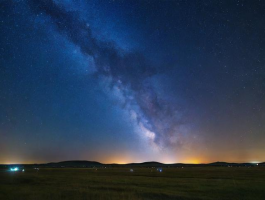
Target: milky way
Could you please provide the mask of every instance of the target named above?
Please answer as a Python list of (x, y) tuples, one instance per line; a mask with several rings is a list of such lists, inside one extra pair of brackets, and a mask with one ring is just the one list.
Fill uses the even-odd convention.
[(56, 27), (61, 33), (66, 35), (73, 43), (79, 47), (84, 55), (91, 56), (97, 69), (96, 76), (105, 76), (111, 79), (110, 86), (113, 87), (117, 87), (124, 97), (125, 99), (126, 108), (132, 112), (144, 134), (147, 137), (160, 148), (162, 148), (166, 145), (175, 145), (178, 141), (178, 137), (180, 133), (179, 126), (180, 121), (178, 111), (174, 106), (169, 104), (159, 97), (147, 79), (152, 76), (158, 73), (155, 67), (150, 64), (141, 53), (133, 52), (128, 52), (122, 51), (114, 42), (102, 41), (98, 40), (96, 36), (93, 35), (91, 30), (85, 21), (80, 20), (77, 13), (68, 12), (66, 11), (51, 0), (47, 1), (38, 1), (32, 0), (30, 3), (32, 9), (37, 12), (43, 12), (50, 16)]
[(76, 159), (97, 160), (103, 162), (137, 162), (151, 160), (166, 162), (197, 162), (226, 161), (239, 162), (258, 161), (264, 159), (265, 101), (265, 38), (265, 3), (260, 1), (212, 1), (208, 0), (198, 1), (154, 1), (54, 0), (3, 0), (0, 4), (1, 15), (0, 26), (0, 141), (0, 163), (26, 162), (28, 163)]

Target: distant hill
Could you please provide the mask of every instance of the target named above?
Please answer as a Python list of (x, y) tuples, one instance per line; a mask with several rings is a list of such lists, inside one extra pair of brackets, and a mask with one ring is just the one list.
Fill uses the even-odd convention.
[(54, 163), (47, 163), (46, 165), (54, 167), (87, 167), (100, 166), (104, 165), (102, 163), (94, 161), (90, 161), (80, 160), (82, 161), (77, 160), (75, 161), (65, 161)]
[(213, 162), (215, 163), (210, 163), (207, 165), (220, 166), (225, 166), (230, 165), (234, 165), (237, 163), (233, 163), (221, 162)]
[(160, 166), (167, 165), (159, 162), (151, 161), (150, 162), (136, 163), (129, 163), (125, 165), (134, 166), (147, 166), (145, 167), (150, 166)]
[[(216, 162), (212, 163), (206, 165), (215, 166), (240, 166), (238, 167), (243, 166), (247, 167), (251, 166), (254, 166), (258, 164), (254, 163), (235, 163), (219, 162)], [(265, 162), (261, 163), (260, 163), (257, 165), (264, 166), (265, 164)]]

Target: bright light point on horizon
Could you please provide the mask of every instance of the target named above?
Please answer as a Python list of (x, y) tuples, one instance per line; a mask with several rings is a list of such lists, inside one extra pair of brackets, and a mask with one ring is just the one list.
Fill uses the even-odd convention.
[(10, 171), (18, 171), (20, 169), (17, 167), (13, 168), (11, 168)]

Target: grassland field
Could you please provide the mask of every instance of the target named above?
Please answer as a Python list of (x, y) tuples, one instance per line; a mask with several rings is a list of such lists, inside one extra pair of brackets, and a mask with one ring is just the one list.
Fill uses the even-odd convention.
[(25, 172), (11, 172), (5, 169), (0, 169), (0, 199), (3, 200), (63, 200), (81, 199), (112, 200), (116, 199), (127, 200), (141, 200), (148, 199), (161, 200), (165, 199), (194, 200), (265, 200), (265, 167), (235, 167), (231, 168), (225, 167), (189, 167), (185, 168), (163, 168), (163, 172), (159, 172), (154, 168), (135, 168), (133, 172), (130, 172), (130, 168), (111, 168), (89, 169), (77, 169), (73, 168), (65, 169), (25, 169)]

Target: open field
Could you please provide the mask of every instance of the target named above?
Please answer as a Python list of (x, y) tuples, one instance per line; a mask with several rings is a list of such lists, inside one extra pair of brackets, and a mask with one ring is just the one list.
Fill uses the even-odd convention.
[(250, 168), (246, 167), (235, 167), (231, 168), (225, 167), (189, 167), (185, 168), (164, 168), (160, 174), (156, 169), (146, 168), (136, 168), (131, 173), (129, 168), (102, 169), (41, 169), (38, 171), (34, 169), (26, 169), (25, 172), (12, 172), (2, 169), (0, 172), (0, 199), (17, 199), (21, 200), (26, 199), (45, 199), (49, 200), (58, 199), (105, 199), (109, 200), (116, 199), (158, 199), (199, 199), (242, 200), (246, 199), (251, 200), (265, 200), (265, 167), (254, 167)]

